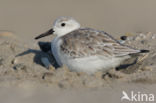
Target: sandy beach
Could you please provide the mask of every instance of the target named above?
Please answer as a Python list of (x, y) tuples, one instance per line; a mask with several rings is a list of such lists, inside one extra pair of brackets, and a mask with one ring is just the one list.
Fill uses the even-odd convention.
[[(38, 0), (40, 1), (32, 0), (31, 2), (27, 1), (14, 0), (10, 1), (4, 0), (6, 1), (0, 1), (0, 11), (1, 15), (0, 24), (0, 103), (41, 103), (45, 102), (50, 103), (52, 102), (57, 103), (63, 102), (68, 103), (78, 103), (82, 102), (89, 103), (87, 102), (94, 103), (96, 102), (101, 103), (128, 103), (131, 101), (121, 101), (122, 93), (124, 91), (129, 95), (133, 90), (136, 94), (141, 93), (152, 94), (156, 95), (156, 33), (155, 29), (156, 25), (155, 20), (156, 16), (154, 2), (144, 0), (133, 2), (135, 1), (125, 1), (119, 2), (110, 0), (110, 1), (82, 1), (83, 0), (75, 1), (70, 0), (66, 1), (52, 1), (48, 0), (44, 1)], [(146, 49), (151, 51), (146, 54), (140, 54), (137, 59), (137, 62), (132, 65), (117, 69), (113, 68), (105, 72), (99, 72), (92, 75), (81, 73), (72, 72), (66, 67), (61, 67), (55, 70), (47, 70), (41, 62), (41, 57), (47, 57), (51, 62), (55, 64), (54, 61), (48, 53), (41, 51), (38, 45), (38, 41), (49, 42), (55, 37), (52, 36), (44, 38), (40, 40), (34, 40), (34, 37), (44, 32), (52, 27), (52, 23), (58, 16), (71, 16), (78, 20), (82, 25), (84, 27), (90, 27), (107, 32), (119, 40), (121, 36), (125, 35), (129, 38), (123, 43), (137, 49)], [(123, 63), (124, 64), (131, 64), (137, 58), (135, 57)]]

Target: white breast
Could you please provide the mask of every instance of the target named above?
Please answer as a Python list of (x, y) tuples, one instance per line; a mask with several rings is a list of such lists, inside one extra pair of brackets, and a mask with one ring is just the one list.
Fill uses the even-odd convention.
[(63, 64), (61, 61), (61, 60), (60, 56), (61, 58), (60, 49), (61, 40), (58, 39), (60, 38), (55, 37), (57, 38), (53, 38), (55, 39), (51, 42), (51, 47), (52, 51), (51, 49), (53, 55), (55, 58), (57, 62), (61, 67)]

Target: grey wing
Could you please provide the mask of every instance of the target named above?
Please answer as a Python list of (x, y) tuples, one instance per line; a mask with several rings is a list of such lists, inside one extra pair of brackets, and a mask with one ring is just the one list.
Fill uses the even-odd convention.
[(112, 46), (115, 48), (114, 53), (115, 56), (123, 56), (133, 54), (140, 53), (140, 50), (135, 49), (127, 46), (125, 45), (120, 44)]
[(130, 54), (139, 52), (139, 50), (136, 50), (132, 48), (122, 45), (112, 37), (108, 34), (104, 32), (94, 30), (94, 29), (85, 28), (83, 29), (79, 29), (72, 32), (66, 35), (61, 38), (62, 39), (62, 43), (60, 47), (63, 52), (70, 56), (74, 58), (84, 57), (96, 55), (104, 56), (108, 57), (117, 56), (122, 56)]

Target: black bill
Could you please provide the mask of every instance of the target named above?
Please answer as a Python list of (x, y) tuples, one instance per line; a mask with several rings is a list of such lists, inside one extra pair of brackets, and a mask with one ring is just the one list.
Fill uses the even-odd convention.
[(43, 33), (36, 37), (35, 38), (35, 39), (39, 39), (46, 36), (52, 35), (54, 31), (52, 30), (54, 29), (51, 29), (47, 31), (48, 32)]

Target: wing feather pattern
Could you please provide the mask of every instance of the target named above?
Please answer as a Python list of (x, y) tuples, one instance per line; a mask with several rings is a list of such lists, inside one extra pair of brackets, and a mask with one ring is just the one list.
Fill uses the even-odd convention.
[(62, 44), (60, 46), (61, 51), (65, 53), (74, 58), (78, 58), (83, 57), (92, 56), (96, 55), (108, 57), (117, 56), (123, 56), (139, 52), (140, 51), (127, 46), (121, 44), (110, 35), (105, 32), (101, 31), (97, 31), (93, 29), (87, 28), (82, 28), (77, 30), (76, 30), (69, 33), (68, 34), (61, 37), (62, 41)]

